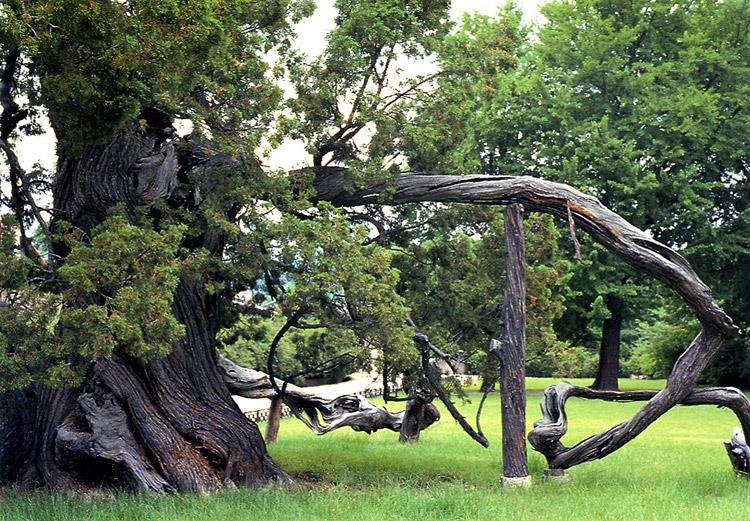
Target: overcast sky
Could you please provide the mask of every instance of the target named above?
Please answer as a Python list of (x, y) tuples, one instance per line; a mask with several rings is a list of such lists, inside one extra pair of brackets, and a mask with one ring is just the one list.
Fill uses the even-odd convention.
[[(334, 0), (317, 0), (317, 8), (312, 17), (305, 20), (298, 27), (298, 31), (301, 48), (310, 55), (316, 55), (323, 51), (325, 34), (333, 27), (333, 22), (337, 11), (333, 8)], [(500, 8), (506, 4), (506, 0), (453, 0), (451, 10), (451, 17), (459, 22), (464, 13), (477, 12), (488, 15), (495, 15)], [(539, 19), (539, 7), (544, 0), (518, 0), (517, 4), (524, 14), (528, 21), (534, 21)]]
[[(318, 0), (318, 6), (312, 17), (298, 25), (299, 47), (311, 56), (319, 54), (325, 45), (325, 35), (332, 27), (336, 11), (333, 7), (333, 0)], [(54, 140), (50, 132), (46, 135), (27, 137), (18, 146), (19, 158), (23, 167), (29, 170), (38, 162), (50, 169), (54, 169), (55, 155)], [(308, 160), (300, 144), (287, 143), (264, 163), (271, 168), (290, 168), (304, 166)], [(489, 15), (497, 13), (501, 6), (505, 5), (506, 0), (454, 0), (451, 9), (451, 17), (458, 22), (465, 12), (478, 12)], [(517, 4), (523, 11), (527, 21), (540, 21), (538, 8), (545, 0), (518, 0)], [(409, 75), (409, 70), (403, 72)]]

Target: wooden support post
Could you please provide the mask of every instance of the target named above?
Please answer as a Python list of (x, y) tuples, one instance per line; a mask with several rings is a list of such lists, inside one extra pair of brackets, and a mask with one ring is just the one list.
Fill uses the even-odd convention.
[(525, 277), (525, 252), (522, 210), (521, 204), (510, 204), (505, 210), (505, 251), (507, 279), (505, 298), (503, 302), (500, 329), (500, 371), (503, 460), (503, 475), (502, 482), (504, 486), (527, 486), (531, 484), (527, 461), (525, 423), (526, 396), (525, 391), (525, 333), (526, 321), (525, 302), (526, 298)]
[(277, 440), (283, 408), (283, 400), (278, 396), (274, 396), (271, 401), (265, 435), (265, 440), (267, 444), (273, 443)]

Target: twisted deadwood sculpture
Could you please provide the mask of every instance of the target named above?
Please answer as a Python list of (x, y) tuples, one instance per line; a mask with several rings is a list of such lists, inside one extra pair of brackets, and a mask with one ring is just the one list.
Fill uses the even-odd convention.
[[(219, 367), (226, 384), (232, 394), (248, 398), (267, 398), (272, 399), (278, 396), (277, 389), (283, 389), (282, 401), (291, 409), (292, 413), (314, 432), (322, 435), (342, 427), (350, 427), (354, 430), (369, 433), (382, 429), (400, 432), (406, 418), (406, 410), (398, 412), (390, 412), (384, 407), (375, 406), (362, 395), (344, 395), (328, 400), (312, 394), (294, 385), (286, 385), (280, 380), (276, 380), (277, 385), (273, 386), (268, 374), (239, 366), (230, 360), (220, 356)], [(439, 419), (440, 415), (436, 407), (429, 402), (424, 409), (425, 413), (419, 417), (418, 431), (423, 430)]]
[[(693, 389), (697, 379), (725, 340), (739, 335), (739, 330), (712, 297), (709, 289), (700, 279), (685, 259), (667, 246), (653, 239), (604, 206), (595, 198), (584, 194), (566, 185), (528, 177), (401, 174), (389, 183), (379, 182), (362, 187), (355, 186), (348, 174), (342, 169), (326, 168), (316, 170), (314, 183), (318, 198), (343, 206), (355, 206), (369, 203), (394, 204), (425, 202), (496, 204), (522, 203), (528, 209), (552, 214), (575, 223), (608, 249), (635, 269), (659, 279), (678, 293), (700, 321), (701, 331), (676, 361), (664, 390), (656, 392), (620, 392), (596, 391), (563, 383), (549, 388), (544, 394), (542, 405), (543, 418), (537, 421), (528, 437), (532, 446), (546, 457), (550, 469), (559, 471), (584, 462), (601, 458), (615, 451), (636, 437), (658, 418), (677, 404), (694, 405), (712, 404), (731, 408), (738, 417), (746, 438), (750, 437), (750, 404), (741, 392), (732, 388)], [(646, 400), (645, 404), (631, 419), (584, 440), (572, 447), (565, 447), (559, 439), (568, 431), (564, 404), (569, 396), (619, 401)], [(736, 458), (730, 457), (737, 471)]]

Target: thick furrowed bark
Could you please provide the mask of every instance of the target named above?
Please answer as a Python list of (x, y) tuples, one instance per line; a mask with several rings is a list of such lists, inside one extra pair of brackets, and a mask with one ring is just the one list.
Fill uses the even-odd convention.
[(57, 460), (55, 451), (56, 437), (56, 429), (75, 408), (76, 391), (72, 389), (52, 389), (44, 385), (38, 384), (33, 386), (36, 404), (33, 429), (25, 434), (32, 439), (31, 448), (16, 481), (17, 487), (22, 490), (29, 490), (43, 485), (53, 490), (79, 490), (85, 487), (84, 483), (62, 463)]
[(0, 393), (0, 486), (16, 481), (22, 468), (25, 459), (32, 449), (34, 426), (34, 419), (36, 412), (36, 396), (30, 389), (24, 390)]
[(99, 470), (98, 465), (105, 465), (113, 475), (113, 481), (119, 481), (133, 490), (161, 492), (175, 490), (169, 484), (150, 463), (144, 451), (129, 428), (126, 411), (119, 405), (113, 395), (107, 392), (81, 394), (77, 401), (81, 416), (85, 418), (86, 430), (80, 429), (73, 420), (72, 416), (66, 419), (57, 430), (56, 447), (61, 457), (69, 457), (71, 466), (83, 475), (88, 475), (91, 482), (95, 482)]
[(257, 425), (246, 418), (233, 401), (218, 369), (211, 335), (211, 324), (205, 321), (206, 312), (196, 312), (206, 308), (202, 293), (190, 284), (182, 283), (178, 289), (175, 307), (177, 317), (186, 325), (186, 337), (175, 346), (172, 352), (167, 358), (150, 363), (145, 368), (150, 388), (161, 411), (178, 432), (199, 450), (219, 473), (223, 482), (239, 485), (258, 485), (272, 481), (289, 481), (288, 477), (270, 458)]
[[(217, 305), (206, 293), (200, 281), (183, 281), (175, 292), (173, 310), (177, 319), (186, 326), (186, 337), (175, 343), (169, 357), (147, 363), (122, 355), (94, 364), (81, 388), (53, 390), (37, 385), (32, 395), (35, 406), (32, 423), (16, 414), (0, 413), (0, 441), (7, 439), (20, 445), (18, 437), (7, 434), (6, 425), (27, 424), (25, 435), (32, 438), (24, 465), (10, 460), (0, 479), (17, 483), (22, 490), (42, 486), (55, 489), (80, 490), (113, 486), (156, 491), (211, 491), (223, 485), (261, 485), (290, 479), (271, 459), (256, 425), (243, 415), (232, 399), (218, 371), (214, 342), (217, 325)], [(226, 166), (228, 159), (198, 147), (179, 156), (171, 138), (168, 118), (155, 110), (143, 115), (148, 120), (144, 130), (134, 121), (106, 144), (86, 146), (80, 157), (62, 157), (54, 182), (55, 221), (64, 220), (87, 233), (101, 222), (115, 204), (123, 204), (129, 212), (165, 198), (170, 205), (190, 209), (198, 197), (189, 183), (188, 171), (198, 177), (218, 166)], [(185, 247), (205, 248), (219, 255), (224, 241), (220, 233), (205, 232), (205, 236), (191, 236)], [(54, 244), (51, 253), (56, 266), (63, 262), (69, 248), (62, 242)], [(14, 408), (23, 405), (16, 397), (13, 401)]]

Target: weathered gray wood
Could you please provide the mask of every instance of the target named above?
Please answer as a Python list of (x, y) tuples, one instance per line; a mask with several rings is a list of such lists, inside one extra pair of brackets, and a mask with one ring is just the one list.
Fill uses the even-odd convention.
[(97, 482), (97, 469), (99, 465), (108, 467), (117, 475), (122, 484), (127, 484), (132, 490), (159, 492), (174, 492), (175, 488), (166, 481), (149, 461), (143, 449), (136, 440), (127, 422), (127, 415), (111, 393), (100, 392), (96, 394), (86, 393), (79, 395), (77, 402), (81, 417), (85, 418), (86, 426), (76, 425), (69, 417), (57, 430), (56, 447), (62, 457), (70, 457), (77, 461), (86, 462), (88, 469), (81, 472), (93, 482)]
[(728, 455), (734, 469), (736, 475), (746, 478), (750, 477), (750, 449), (744, 436), (741, 429), (734, 427), (733, 434), (729, 442), (724, 443)]
[(435, 350), (428, 336), (421, 332), (415, 326), (414, 340), (421, 350), (423, 371), (431, 387), (454, 419), (470, 437), (476, 441), (485, 448), (489, 447), (489, 441), (479, 429), (475, 430), (457, 408), (446, 391), (441, 384), (439, 376), (431, 365), (429, 361), (428, 353)]
[[(375, 406), (362, 395), (344, 395), (328, 400), (312, 394), (297, 386), (289, 384), (284, 389), (282, 400), (303, 423), (314, 432), (321, 435), (343, 427), (349, 427), (356, 431), (370, 433), (382, 429), (388, 429), (400, 433), (404, 421), (405, 411), (391, 412), (384, 407)], [(222, 373), (225, 383), (232, 394), (248, 398), (268, 398), (273, 399), (279, 396), (277, 390), (283, 388), (283, 383), (277, 379), (274, 387), (268, 374), (239, 366), (227, 358), (220, 357), (218, 363), (219, 368)], [(423, 430), (439, 419), (440, 415), (434, 406), (428, 403), (419, 419), (419, 431)]]
[(436, 175), (405, 173), (388, 182), (377, 182), (360, 189), (354, 186), (351, 175), (343, 169), (318, 169), (314, 185), (317, 199), (343, 206), (356, 206), (364, 204), (401, 204), (417, 202), (450, 202), (500, 205), (520, 202), (528, 209), (553, 214), (567, 220), (569, 210), (574, 222), (628, 264), (657, 278), (675, 290), (695, 312), (702, 323), (727, 336), (737, 336), (739, 330), (713, 299), (710, 290), (699, 278), (685, 259), (669, 247), (655, 240), (604, 206), (594, 197), (582, 193), (567, 185), (531, 177)]
[[(654, 239), (602, 205), (599, 201), (568, 186), (531, 177), (430, 175), (415, 173), (401, 174), (388, 181), (375, 182), (365, 186), (355, 186), (351, 175), (342, 169), (322, 168), (316, 170), (314, 184), (318, 199), (344, 206), (355, 206), (369, 203), (392, 204), (427, 202), (494, 204), (522, 203), (526, 208), (556, 215), (564, 219), (572, 218), (576, 225), (588, 232), (593, 238), (635, 269), (657, 278), (676, 291), (692, 310), (702, 325), (702, 330), (677, 360), (665, 388), (652, 396), (634, 417), (586, 440), (569, 449), (560, 445), (555, 422), (540, 421), (532, 434), (533, 446), (544, 453), (552, 468), (564, 468), (610, 454), (637, 436), (649, 425), (673, 406), (685, 400), (692, 392), (698, 378), (725, 339), (737, 336), (740, 331), (713, 298), (709, 289), (700, 279), (686, 260), (670, 248)], [(733, 394), (732, 403), (741, 398)], [(747, 426), (743, 421), (743, 428), (747, 433)]]
[(526, 448), (526, 435), (525, 348), (526, 309), (525, 258), (525, 250), (522, 209), (520, 204), (511, 204), (505, 210), (505, 221), (506, 291), (502, 306), (502, 316), (500, 326), (500, 382), (501, 404), (503, 471), (503, 478), (521, 478), (529, 475)]
[[(574, 396), (589, 399), (597, 399), (617, 402), (652, 401), (664, 391), (600, 391), (563, 382), (545, 389), (541, 405), (543, 418), (534, 423), (534, 428), (529, 434), (529, 440), (535, 449), (545, 455), (551, 468), (564, 469), (583, 462), (602, 458), (634, 437), (644, 420), (642, 416), (643, 409), (630, 421), (624, 422), (603, 433), (586, 439), (570, 448), (565, 447), (560, 440), (567, 431), (567, 418), (565, 407), (567, 399)], [(745, 433), (750, 432), (750, 403), (741, 391), (735, 388), (714, 388), (693, 389), (678, 402), (682, 405), (715, 405), (731, 409), (736, 415)]]
[(409, 394), (406, 404), (406, 408), (404, 412), (403, 420), (399, 434), (399, 441), (403, 443), (419, 441), (420, 434), (424, 427), (425, 422), (432, 418), (439, 419), (440, 415), (435, 406), (431, 403), (435, 395), (434, 393), (417, 390), (412, 390)]

